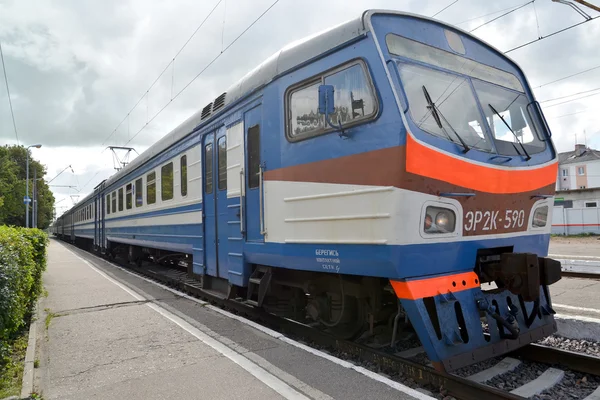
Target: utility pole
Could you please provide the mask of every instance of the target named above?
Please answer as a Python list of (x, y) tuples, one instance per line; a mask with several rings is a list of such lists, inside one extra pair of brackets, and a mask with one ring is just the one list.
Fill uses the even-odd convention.
[(32, 226), (33, 228), (37, 228), (37, 170), (38, 169), (34, 168), (34, 172), (33, 191), (33, 209), (32, 214), (33, 212), (32, 221)]
[(574, 0), (574, 1), (594, 10), (598, 12), (600, 12), (600, 7), (594, 5), (586, 1), (582, 0)]

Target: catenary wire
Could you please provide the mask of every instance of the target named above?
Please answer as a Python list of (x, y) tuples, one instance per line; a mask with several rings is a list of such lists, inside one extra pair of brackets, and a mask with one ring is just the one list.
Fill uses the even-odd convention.
[(139, 99), (117, 126), (111, 133), (102, 143), (103, 145), (116, 133), (118, 129), (123, 123), (142, 101), (146, 97), (148, 93), (165, 73), (171, 65), (193, 38), (219, 6), (223, 0), (219, 0), (212, 9), (209, 13), (204, 19), (197, 27), (194, 31), (163, 70)]
[(180, 95), (199, 77), (215, 62), (232, 46), (250, 29), (270, 10), (281, 0), (275, 0), (274, 2), (234, 39), (228, 46), (224, 48), (222, 52), (215, 57), (193, 78), (168, 102), (135, 134), (127, 141), (126, 145), (136, 138), (152, 121), (159, 115)]
[(0, 56), (2, 64), (4, 77), (6, 86), (9, 105), (11, 114), (14, 131), (17, 142), (17, 143), (20, 147), (20, 143), (16, 124), (14, 114), (12, 103), (7, 75), (4, 59), (3, 54), (1, 42), (0, 43)]

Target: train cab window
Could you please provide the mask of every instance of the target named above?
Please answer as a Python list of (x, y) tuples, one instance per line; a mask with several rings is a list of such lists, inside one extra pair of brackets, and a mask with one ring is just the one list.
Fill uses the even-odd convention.
[(117, 212), (116, 193), (116, 192), (113, 191), (111, 197), (112, 195), (112, 212), (115, 213)]
[(131, 183), (127, 185), (126, 186), (126, 202), (125, 200), (126, 208), (128, 210), (132, 208), (132, 195), (133, 197), (132, 189), (132, 185)]
[(260, 125), (254, 125), (248, 129), (248, 184), (249, 188), (255, 188), (259, 186), (260, 164)]
[(147, 174), (146, 179), (147, 184), (146, 185), (146, 203), (149, 204), (154, 204), (156, 201), (156, 173), (154, 172), (150, 172), (152, 173)]
[(118, 210), (119, 212), (123, 211), (123, 188), (119, 188), (118, 191)]
[(136, 180), (134, 188), (135, 192), (135, 197), (136, 207), (140, 207), (143, 206), (143, 178), (140, 178)]
[(169, 200), (173, 199), (173, 191), (174, 193), (173, 187), (174, 183), (173, 182), (173, 162), (164, 165), (161, 169), (161, 200), (166, 201), (164, 200)]
[(218, 147), (218, 190), (227, 190), (227, 149), (226, 138), (227, 137), (223, 136), (219, 138), (217, 143)]
[(106, 213), (108, 216), (111, 212), (110, 201), (110, 195), (107, 195), (106, 198)]
[(318, 89), (321, 84), (334, 85), (335, 112), (330, 117), (332, 123), (336, 125), (341, 123), (343, 127), (347, 127), (375, 116), (378, 106), (376, 97), (364, 63), (360, 61), (355, 61), (328, 72), (312, 79), (298, 88), (290, 90), (287, 100), (287, 114), (288, 118), (287, 131), (288, 140), (295, 141), (333, 131), (325, 122), (324, 116), (318, 113)]
[(187, 196), (187, 188), (188, 184), (187, 177), (187, 155), (185, 155), (180, 158), (180, 184), (181, 196), (183, 197)]
[(205, 155), (204, 159), (205, 165), (205, 171), (206, 175), (205, 182), (205, 191), (207, 195), (213, 192), (213, 147), (211, 142), (205, 146)]

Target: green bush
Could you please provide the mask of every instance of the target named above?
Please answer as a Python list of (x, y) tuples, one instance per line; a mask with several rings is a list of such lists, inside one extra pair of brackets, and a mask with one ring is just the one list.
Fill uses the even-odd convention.
[(42, 288), (42, 274), (46, 266), (46, 249), (48, 242), (48, 237), (43, 231), (36, 229), (14, 228), (0, 225), (0, 353), (7, 349), (7, 344), (25, 325), (32, 312)]

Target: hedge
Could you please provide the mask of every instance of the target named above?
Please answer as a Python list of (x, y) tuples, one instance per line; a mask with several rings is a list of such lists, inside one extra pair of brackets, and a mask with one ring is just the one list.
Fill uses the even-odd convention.
[(46, 266), (46, 249), (48, 242), (48, 237), (44, 232), (38, 229), (29, 229), (0, 226), (0, 353), (7, 350), (7, 344), (19, 331), (23, 329), (31, 315), (38, 298), (42, 290), (42, 274)]

